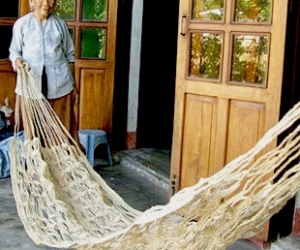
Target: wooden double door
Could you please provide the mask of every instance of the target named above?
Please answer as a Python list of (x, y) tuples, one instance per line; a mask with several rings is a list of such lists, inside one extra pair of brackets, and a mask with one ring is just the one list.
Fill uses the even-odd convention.
[[(176, 81), (175, 107), (170, 179), (171, 186), (170, 195), (185, 187), (193, 185), (202, 177), (208, 177), (220, 170), (224, 165), (251, 148), (265, 132), (279, 120), (284, 60), (285, 36), (288, 0), (280, 0), (261, 1), (255, 0), (245, 1), (241, 0), (180, 0)], [(268, 224), (265, 230), (255, 238), (265, 241), (268, 240)]]
[[(80, 98), (79, 105), (77, 109), (78, 129), (102, 129), (112, 133), (113, 94), (114, 90), (115, 56), (117, 5), (117, 0), (57, 0), (57, 8), (55, 12), (64, 19), (66, 20), (76, 48), (75, 81), (80, 92)], [(8, 59), (8, 49), (12, 32), (12, 26), (17, 18), (29, 12), (29, 7), (28, 0), (11, 0), (8, 6), (9, 10), (3, 9), (0, 16), (0, 30), (4, 38), (5, 47), (1, 48), (0, 73), (0, 104), (3, 105), (4, 98), (9, 97), (9, 105), (14, 108), (15, 97), (14, 92), (14, 88), (16, 80), (16, 73), (12, 70), (11, 63)]]

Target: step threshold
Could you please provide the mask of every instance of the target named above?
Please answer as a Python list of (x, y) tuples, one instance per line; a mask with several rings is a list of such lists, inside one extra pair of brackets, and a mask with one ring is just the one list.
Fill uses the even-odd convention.
[(118, 156), (120, 160), (120, 164), (125, 167), (127, 167), (138, 173), (138, 174), (159, 186), (163, 189), (167, 191), (168, 191), (169, 187), (169, 178), (156, 171), (133, 159), (128, 155), (122, 152), (118, 152)]

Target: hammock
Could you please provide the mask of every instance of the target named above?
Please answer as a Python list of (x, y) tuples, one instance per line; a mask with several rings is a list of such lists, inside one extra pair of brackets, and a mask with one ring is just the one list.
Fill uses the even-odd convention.
[[(17, 83), (22, 89), (22, 97), (18, 97), (16, 103), (16, 134), (12, 140), (10, 152), (12, 185), (18, 213), (27, 233), (36, 244), (59, 248), (125, 250), (194, 249), (218, 250), (225, 249), (238, 239), (251, 237), (260, 231), (271, 216), (279, 211), (300, 189), (300, 166), (299, 162), (300, 146), (300, 126), (294, 126), (300, 118), (300, 102), (285, 115), (281, 121), (268, 131), (254, 147), (228, 164), (220, 171), (208, 178), (202, 178), (195, 185), (181, 190), (172, 197), (167, 205), (154, 206), (143, 212), (131, 207), (109, 187), (97, 172), (95, 172), (78, 146), (56, 116), (46, 100), (41, 94), (30, 73), (24, 68), (18, 71)], [(266, 150), (285, 131), (289, 132), (278, 146), (271, 150)], [(20, 140), (17, 135), (20, 125), (17, 117), (22, 117), (24, 129), (24, 141)]]

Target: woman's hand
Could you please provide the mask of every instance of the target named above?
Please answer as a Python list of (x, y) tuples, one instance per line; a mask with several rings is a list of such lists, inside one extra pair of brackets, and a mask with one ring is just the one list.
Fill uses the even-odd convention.
[(25, 68), (26, 66), (28, 71), (30, 70), (30, 66), (29, 65), (26, 61), (21, 58), (17, 58), (15, 61), (15, 65), (16, 69)]
[(74, 88), (71, 94), (71, 99), (72, 105), (73, 107), (79, 104), (79, 91), (78, 93), (77, 88)]

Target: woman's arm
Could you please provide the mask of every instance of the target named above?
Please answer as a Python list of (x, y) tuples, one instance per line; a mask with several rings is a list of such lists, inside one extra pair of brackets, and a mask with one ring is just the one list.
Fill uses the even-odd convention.
[(14, 69), (15, 70), (21, 67), (24, 67), (24, 60), (22, 57), (23, 44), (22, 39), (21, 26), (21, 22), (17, 20), (14, 25), (13, 28), (13, 33), (11, 43), (9, 49), (9, 58), (12, 63), (12, 65)]

